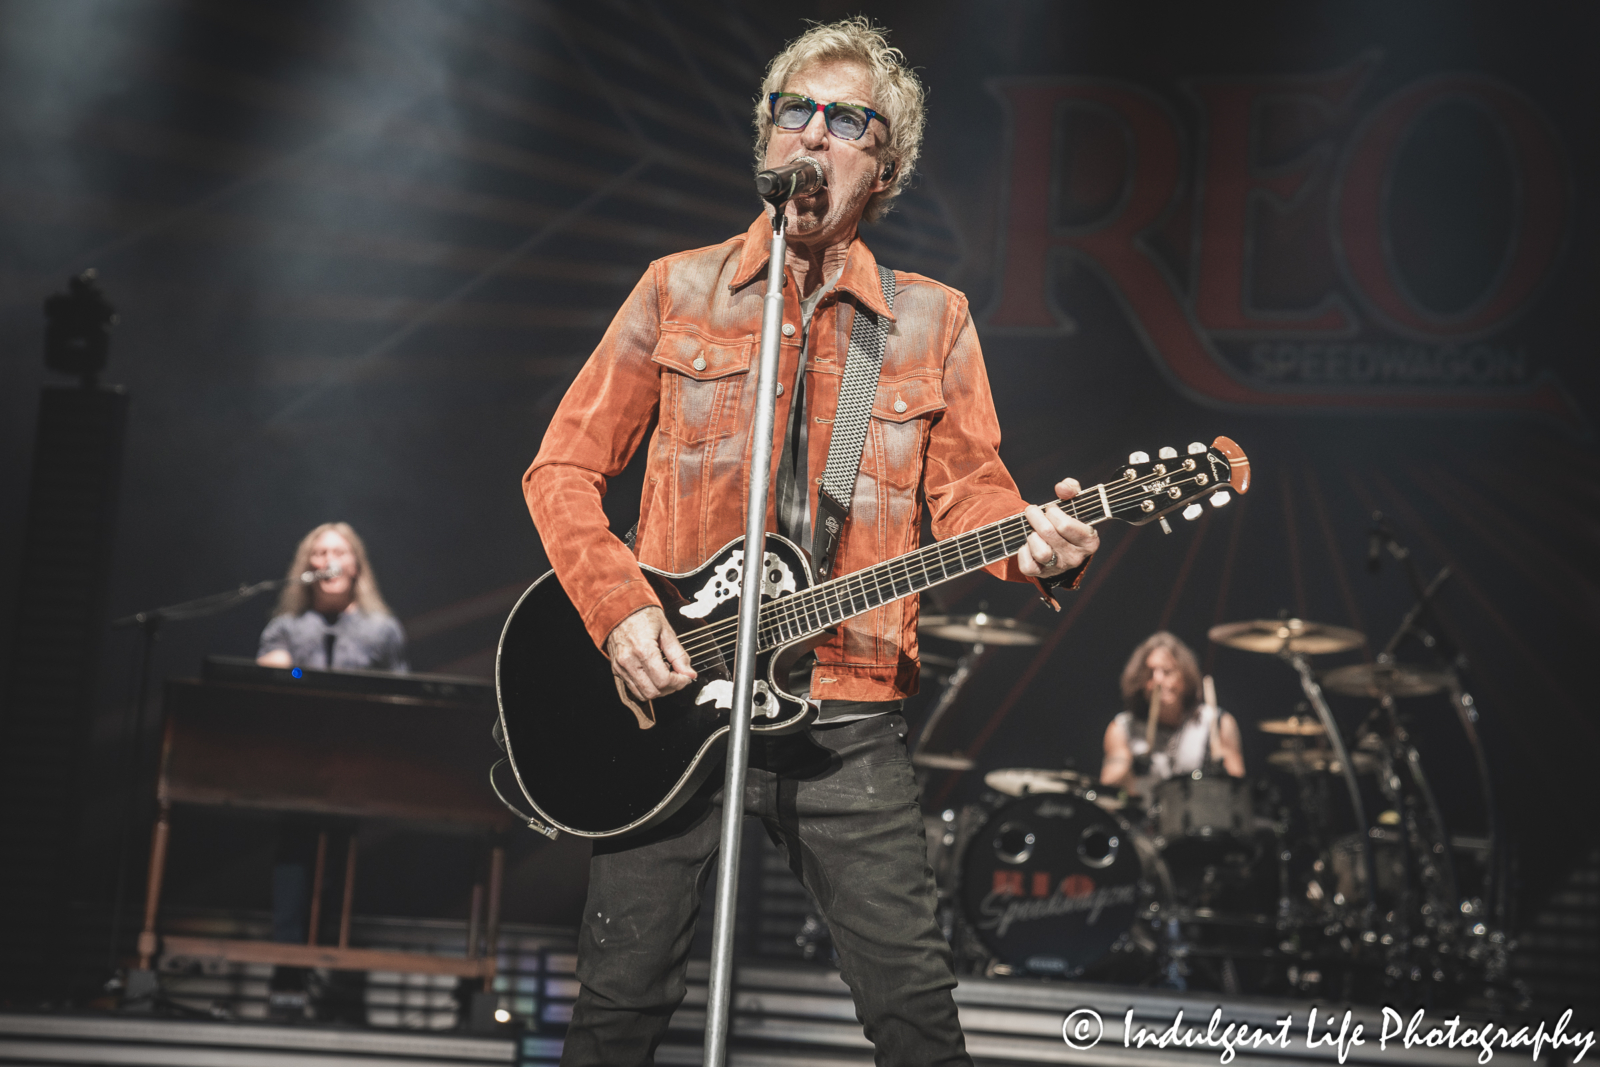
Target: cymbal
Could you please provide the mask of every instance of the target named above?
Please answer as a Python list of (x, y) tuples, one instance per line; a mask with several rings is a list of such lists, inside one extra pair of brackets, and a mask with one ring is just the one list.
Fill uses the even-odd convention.
[(1378, 698), (1385, 696), (1402, 697), (1423, 696), (1439, 692), (1447, 688), (1451, 680), (1447, 673), (1410, 665), (1394, 663), (1352, 664), (1332, 670), (1323, 675), (1321, 683), (1324, 688), (1345, 695)]
[(1289, 736), (1318, 736), (1325, 732), (1321, 722), (1314, 718), (1301, 718), (1296, 715), (1283, 719), (1259, 721), (1256, 725), (1258, 730), (1271, 734)]
[[(1285, 749), (1267, 754), (1267, 760), (1273, 766), (1296, 773), (1324, 773), (1343, 774), (1342, 766), (1329, 748), (1315, 748), (1296, 752), (1291, 749)], [(1377, 773), (1381, 761), (1370, 753), (1357, 751), (1351, 753), (1351, 762), (1356, 773), (1364, 775)]]
[(911, 758), (912, 765), (944, 770), (964, 771), (972, 769), (974, 761), (967, 757), (951, 754), (917, 752)]
[(1029, 793), (1064, 793), (1074, 786), (1082, 788), (1092, 786), (1093, 782), (1088, 776), (1075, 771), (1032, 768), (1005, 768), (988, 772), (983, 779), (988, 787), (1006, 795), (1019, 796)]
[(1258, 619), (1218, 625), (1212, 628), (1208, 635), (1211, 641), (1246, 651), (1275, 654), (1285, 650), (1310, 655), (1332, 654), (1361, 647), (1366, 637), (1357, 630), (1292, 618), (1288, 619)]
[(930, 615), (921, 617), (918, 628), (919, 636), (940, 638), (972, 644), (981, 643), (988, 645), (1035, 645), (1041, 642), (1045, 633), (1045, 629), (1008, 618), (993, 616), (985, 612), (969, 615)]

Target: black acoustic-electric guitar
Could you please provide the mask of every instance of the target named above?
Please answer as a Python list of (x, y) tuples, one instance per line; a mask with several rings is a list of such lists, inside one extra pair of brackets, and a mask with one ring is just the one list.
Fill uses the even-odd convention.
[[(640, 703), (616, 682), (606, 656), (596, 648), (553, 572), (545, 573), (520, 599), (503, 629), (495, 667), (501, 727), (510, 767), (543, 832), (604, 838), (641, 830), (670, 816), (720, 762), (728, 726), (745, 540), (739, 537), (691, 573), (669, 574), (642, 567), (699, 677), (689, 687), (661, 699)], [(1031, 527), (1019, 514), (849, 574), (814, 585), (805, 552), (783, 537), (768, 535), (766, 542), (752, 731), (779, 735), (805, 727), (817, 713), (806, 694), (812, 658), (808, 653), (840, 622), (1007, 558), (1022, 548)], [(1191, 520), (1202, 512), (1201, 497), (1218, 506), (1249, 487), (1250, 467), (1243, 450), (1224, 436), (1208, 447), (1192, 443), (1185, 455), (1164, 447), (1154, 461), (1137, 451), (1112, 479), (1082, 490), (1071, 502), (1050, 502), (1090, 525), (1116, 519), (1141, 526), (1182, 507)]]

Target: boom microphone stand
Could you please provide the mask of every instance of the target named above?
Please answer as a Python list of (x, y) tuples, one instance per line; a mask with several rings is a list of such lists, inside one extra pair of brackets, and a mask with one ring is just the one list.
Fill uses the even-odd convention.
[[(266, 593), (281, 589), (293, 579), (284, 578), (241, 585), (234, 589), (175, 604), (143, 611), (111, 621), (112, 629), (139, 628), (141, 643), (135, 696), (124, 721), (123, 789), (126, 800), (123, 822), (120, 832), (108, 954), (108, 968), (113, 974), (112, 982), (119, 982), (118, 947), (124, 910), (131, 845), (140, 805), (135, 797), (144, 747), (145, 716), (154, 650), (161, 626), (166, 622), (186, 621), (221, 613)], [(149, 995), (153, 988), (134, 990), (123, 984), (124, 992)]]
[(730, 1020), (733, 938), (751, 717), (753, 713), (758, 620), (764, 561), (765, 526), (774, 431), (777, 369), (784, 304), (783, 291), (786, 274), (786, 201), (796, 193), (800, 174), (787, 175), (787, 188), (778, 187), (772, 170), (757, 176), (757, 189), (775, 208), (764, 303), (752, 441), (740, 606), (734, 670), (733, 697), (728, 736), (713, 940), (706, 1020), (704, 1062), (707, 1067), (725, 1067)]

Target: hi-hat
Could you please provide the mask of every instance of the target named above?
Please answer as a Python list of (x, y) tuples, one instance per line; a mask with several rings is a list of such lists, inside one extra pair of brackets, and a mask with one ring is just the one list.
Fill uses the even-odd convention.
[(1066, 793), (1073, 787), (1086, 788), (1093, 785), (1093, 779), (1076, 771), (1032, 768), (1005, 768), (988, 772), (984, 779), (986, 785), (1000, 793), (1012, 796), (1019, 796), (1030, 793)]
[(987, 645), (1036, 645), (1042, 641), (1045, 631), (1041, 628), (1014, 619), (990, 615), (984, 611), (969, 615), (930, 615), (921, 617), (918, 627), (919, 636), (940, 638), (967, 643), (981, 643)]
[(1246, 651), (1274, 654), (1285, 652), (1318, 655), (1348, 651), (1359, 647), (1365, 642), (1365, 636), (1357, 630), (1292, 618), (1288, 619), (1258, 619), (1218, 625), (1210, 630), (1208, 636), (1214, 642)]
[(1314, 718), (1301, 718), (1296, 715), (1284, 719), (1266, 720), (1256, 723), (1258, 730), (1271, 734), (1287, 736), (1317, 736), (1324, 733), (1324, 728), (1320, 721)]
[(1415, 666), (1393, 663), (1352, 664), (1327, 672), (1320, 681), (1324, 688), (1340, 694), (1373, 698), (1425, 696), (1447, 689), (1451, 679), (1446, 673)]

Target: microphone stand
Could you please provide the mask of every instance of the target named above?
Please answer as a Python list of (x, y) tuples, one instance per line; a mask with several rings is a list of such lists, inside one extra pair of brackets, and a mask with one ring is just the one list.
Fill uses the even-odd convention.
[[(292, 580), (286, 578), (241, 585), (237, 588), (175, 604), (143, 611), (114, 620), (109, 624), (112, 629), (139, 628), (141, 645), (134, 699), (124, 719), (123, 789), (126, 801), (118, 846), (119, 855), (115, 880), (108, 955), (108, 970), (113, 974), (112, 983), (119, 983), (118, 946), (124, 909), (131, 842), (140, 806), (135, 796), (142, 757), (149, 683), (155, 645), (162, 623), (184, 621), (217, 614), (249, 601), (264, 593), (281, 589)], [(140, 993), (154, 993), (153, 985), (147, 985)]]
[(750, 721), (753, 714), (758, 621), (764, 562), (765, 526), (775, 420), (775, 391), (784, 305), (783, 288), (786, 275), (786, 218), (783, 202), (778, 203), (774, 214), (763, 315), (752, 440), (741, 592), (727, 751), (711, 966), (706, 1017), (704, 1064), (708, 1067), (725, 1067), (730, 1020), (733, 938), (743, 820), (744, 790), (749, 752)]

